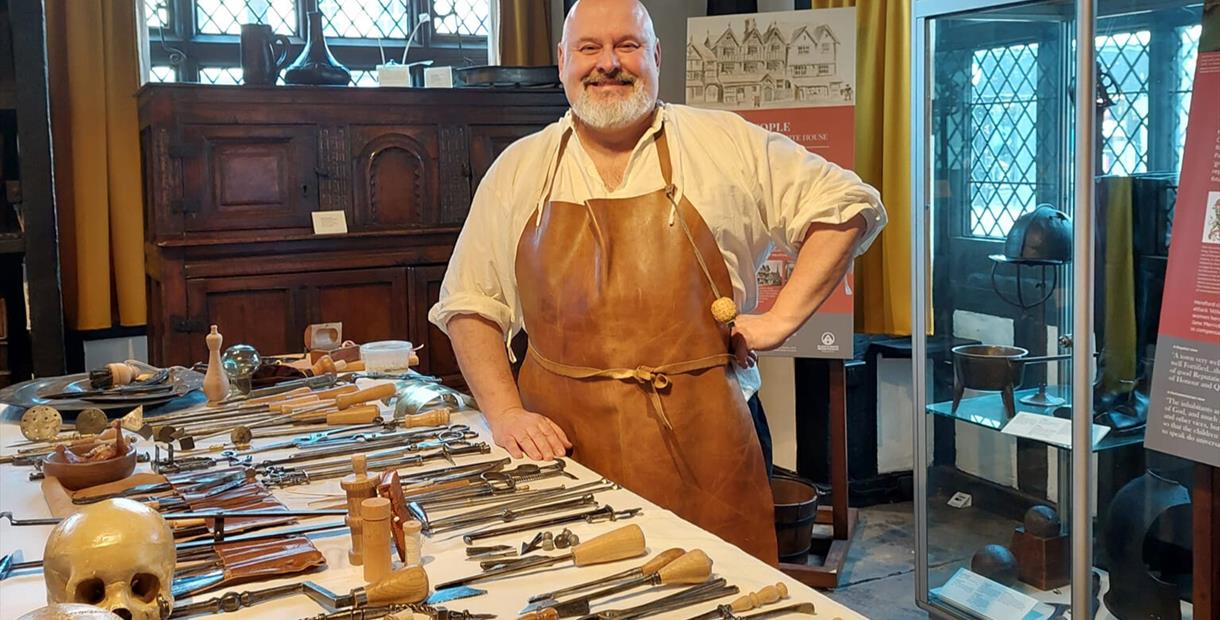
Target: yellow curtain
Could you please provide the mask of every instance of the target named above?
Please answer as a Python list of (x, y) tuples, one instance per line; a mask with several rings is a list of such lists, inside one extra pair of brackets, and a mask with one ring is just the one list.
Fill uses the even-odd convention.
[(546, 0), (500, 0), (499, 11), (499, 23), (500, 61), (503, 66), (538, 66), (555, 64), (554, 49), (551, 43), (551, 20), (550, 3)]
[(136, 0), (46, 0), (48, 62), (58, 207), (60, 216), (62, 275), (66, 318), (71, 328), (82, 330), (141, 325), (146, 321), (143, 246), (142, 196), (136, 91), (140, 84), (139, 73)]
[(889, 224), (866, 254), (856, 261), (856, 330), (861, 332), (900, 335), (911, 335), (911, 258), (910, 191), (911, 181), (910, 40), (911, 0), (811, 0), (814, 9), (857, 7), (857, 45), (856, 152), (855, 171), (866, 181), (879, 189), (889, 216)]

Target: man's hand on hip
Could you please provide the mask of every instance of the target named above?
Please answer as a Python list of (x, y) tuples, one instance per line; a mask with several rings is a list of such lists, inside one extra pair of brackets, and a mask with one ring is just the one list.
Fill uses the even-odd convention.
[(757, 361), (757, 351), (765, 351), (774, 349), (782, 345), (794, 330), (789, 323), (769, 313), (757, 315), (749, 314), (740, 315), (734, 319), (734, 326), (732, 332), (732, 352), (735, 356), (738, 365), (745, 368), (752, 367)]
[(520, 407), (512, 407), (495, 414), (488, 414), (487, 418), (495, 443), (504, 448), (516, 459), (527, 455), (534, 460), (548, 460), (563, 456), (572, 445), (561, 428), (548, 418)]

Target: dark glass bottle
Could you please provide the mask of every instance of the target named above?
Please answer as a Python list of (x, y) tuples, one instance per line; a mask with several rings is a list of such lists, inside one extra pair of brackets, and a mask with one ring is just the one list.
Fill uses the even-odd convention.
[(322, 14), (318, 11), (307, 12), (308, 28), (305, 47), (297, 58), (284, 72), (284, 82), (290, 84), (331, 85), (345, 86), (351, 82), (350, 71), (336, 60), (330, 52), (325, 41), (322, 26)]

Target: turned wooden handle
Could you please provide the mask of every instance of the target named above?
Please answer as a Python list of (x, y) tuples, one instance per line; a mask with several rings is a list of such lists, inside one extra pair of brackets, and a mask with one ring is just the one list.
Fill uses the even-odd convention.
[(406, 603), (417, 603), (423, 601), (429, 593), (429, 579), (422, 566), (415, 566), (397, 570), (367, 587), (365, 591), (370, 606)]
[(639, 526), (635, 524), (631, 524), (596, 537), (572, 548), (571, 553), (575, 565), (582, 566), (610, 562), (629, 558), (638, 557), (646, 553), (646, 545), (644, 535)]
[(343, 360), (335, 360), (335, 367), (338, 372), (364, 372), (366, 369), (365, 361), (361, 360), (347, 361)]
[(365, 403), (370, 401), (382, 399), (394, 396), (396, 393), (396, 386), (392, 383), (385, 383), (374, 387), (363, 389), (353, 393), (341, 395), (336, 398), (336, 404), (338, 408), (344, 409), (353, 405)]
[(310, 372), (315, 376), (336, 372), (336, 367), (332, 358), (328, 355), (323, 355), (310, 367)]
[(318, 396), (314, 394), (310, 394), (277, 403), (268, 405), (269, 411), (283, 413), (288, 412), (300, 406), (319, 402)]
[(671, 548), (662, 552), (640, 567), (640, 574), (643, 576), (648, 576), (659, 571), (663, 567), (685, 554), (685, 550), (680, 548)]
[(450, 421), (450, 414), (451, 412), (449, 408), (441, 408), (419, 414), (407, 416), (403, 419), (403, 425), (408, 428), (436, 426), (448, 425)]
[(736, 613), (742, 612), (757, 608), (787, 598), (788, 592), (786, 585), (781, 582), (774, 585), (766, 586), (755, 592), (744, 595), (734, 600), (730, 605), (731, 610)]
[(380, 418), (380, 409), (375, 405), (362, 405), (353, 407), (336, 412), (326, 414), (325, 419), (328, 425), (369, 424)]
[(711, 576), (712, 560), (701, 550), (696, 549), (688, 552), (661, 568), (657, 573), (661, 583), (666, 585), (677, 584), (697, 584), (705, 582)]
[(546, 607), (523, 615), (518, 618), (518, 620), (559, 620), (559, 616), (556, 610), (550, 607)]
[(356, 392), (360, 389), (355, 385), (349, 384), (316, 392), (316, 394), (320, 400), (329, 400), (334, 399), (340, 396)]

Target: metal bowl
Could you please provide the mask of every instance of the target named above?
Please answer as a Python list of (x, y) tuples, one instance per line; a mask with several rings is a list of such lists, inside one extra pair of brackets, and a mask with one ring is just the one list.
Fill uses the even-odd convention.
[(1022, 384), (1025, 364), (1029, 351), (1020, 347), (982, 344), (957, 346), (952, 349), (956, 377), (961, 386), (973, 390), (995, 391), (1010, 390)]

